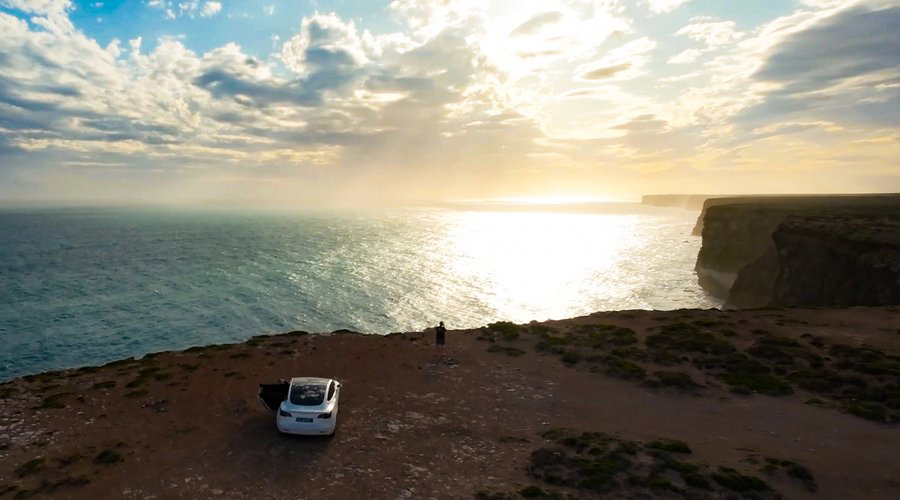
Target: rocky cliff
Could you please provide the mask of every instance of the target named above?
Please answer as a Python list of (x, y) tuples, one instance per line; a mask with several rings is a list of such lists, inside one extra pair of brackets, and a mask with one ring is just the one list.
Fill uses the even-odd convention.
[(857, 196), (738, 198), (708, 200), (702, 229), (703, 243), (696, 266), (700, 284), (712, 295), (724, 299), (728, 307), (893, 305), (900, 304), (900, 195), (862, 195)]

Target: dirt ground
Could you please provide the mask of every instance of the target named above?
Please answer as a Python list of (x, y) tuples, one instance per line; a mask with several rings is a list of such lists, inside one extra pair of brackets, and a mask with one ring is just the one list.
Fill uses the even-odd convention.
[[(789, 395), (737, 394), (701, 370), (689, 373), (702, 386), (688, 392), (619, 378), (591, 369), (587, 362), (565, 363), (556, 354), (534, 349), (540, 337), (528, 334), (496, 338), (482, 330), (449, 331), (447, 350), (437, 353), (431, 332), (375, 336), (341, 333), (326, 335), (290, 334), (253, 339), (247, 343), (174, 352), (87, 369), (63, 371), (17, 379), (0, 386), (0, 498), (122, 499), (470, 499), (479, 491), (516, 491), (535, 482), (527, 467), (532, 451), (545, 444), (541, 432), (560, 427), (605, 433), (628, 440), (678, 439), (690, 444), (693, 460), (716, 467), (728, 467), (763, 478), (782, 497), (796, 499), (886, 500), (900, 498), (900, 425), (867, 420), (826, 405), (808, 404), (813, 395), (799, 388)], [(760, 330), (792, 338), (812, 335), (832, 343), (871, 347), (895, 356), (900, 352), (900, 308), (856, 308), (835, 310), (613, 312), (539, 324), (560, 332), (596, 323), (631, 328), (642, 341), (659, 326), (674, 321), (727, 322), (736, 345), (748, 344)], [(336, 436), (327, 439), (279, 435), (272, 416), (256, 401), (257, 384), (294, 376), (331, 376), (343, 382)], [(816, 493), (790, 477), (760, 473), (760, 459), (774, 456), (801, 464), (815, 477)], [(626, 498), (630, 495), (593, 493), (584, 498)], [(683, 498), (668, 492), (658, 498)]]

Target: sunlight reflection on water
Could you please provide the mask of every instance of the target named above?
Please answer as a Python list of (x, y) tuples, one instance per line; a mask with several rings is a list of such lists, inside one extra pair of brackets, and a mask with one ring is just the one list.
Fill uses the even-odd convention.
[(327, 331), (343, 328), (375, 333), (419, 330), (443, 320), (452, 328), (477, 327), (496, 320), (527, 321), (576, 316), (600, 310), (711, 307), (718, 305), (698, 287), (693, 267), (701, 240), (689, 235), (697, 214), (687, 211), (618, 205), (586, 212), (411, 209), (368, 213), (240, 214), (97, 210), (0, 214), (0, 230), (9, 237), (0, 242), (0, 341), (8, 348), (0, 353), (0, 379), (35, 371), (100, 362), (148, 352), (245, 339), (252, 335), (297, 329)]

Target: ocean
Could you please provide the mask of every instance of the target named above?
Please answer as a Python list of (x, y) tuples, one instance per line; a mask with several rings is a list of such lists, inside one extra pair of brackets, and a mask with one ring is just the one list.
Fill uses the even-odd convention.
[(443, 320), (450, 329), (475, 327), (499, 320), (520, 322), (571, 317), (601, 310), (707, 308), (721, 305), (699, 288), (693, 269), (701, 239), (690, 234), (697, 212), (629, 204), (596, 204), (562, 210), (536, 206), (427, 207), (357, 211), (270, 212), (156, 209), (19, 209), (0, 212), (0, 380), (48, 370), (95, 364), (151, 352), (243, 340), (255, 335), (301, 329), (318, 333), (344, 329), (376, 334), (421, 330)]

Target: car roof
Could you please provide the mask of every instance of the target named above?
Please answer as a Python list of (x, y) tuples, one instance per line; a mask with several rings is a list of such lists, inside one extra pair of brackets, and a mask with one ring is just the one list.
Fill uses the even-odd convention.
[(330, 382), (331, 378), (309, 377), (294, 377), (290, 380), (291, 385), (300, 384), (317, 384), (326, 385)]

